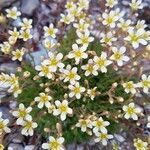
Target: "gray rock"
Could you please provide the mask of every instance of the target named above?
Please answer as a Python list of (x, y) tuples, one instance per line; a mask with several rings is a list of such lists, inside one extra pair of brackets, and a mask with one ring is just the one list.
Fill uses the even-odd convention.
[(2, 118), (7, 119), (9, 119), (10, 123), (12, 121), (12, 117), (11, 113), (10, 113), (8, 108), (4, 106), (0, 106), (0, 113), (1, 111), (3, 115)]
[[(1, 90), (0, 97), (0, 102), (1, 100), (2, 99), (6, 96), (6, 92), (2, 92)], [(0, 86), (0, 88), (1, 88), (1, 87)]]
[(10, 109), (14, 110), (17, 106), (17, 102), (13, 100), (12, 101), (11, 100), (9, 105)]
[(70, 144), (68, 145), (67, 146), (67, 150), (76, 150), (76, 144)]
[(21, 24), (22, 22), (20, 17), (17, 18), (17, 19), (12, 22), (12, 26), (17, 27), (21, 27)]
[(35, 148), (35, 146), (33, 145), (27, 145), (26, 147), (25, 145), (25, 150), (34, 150)]
[(17, 133), (10, 135), (10, 137), (9, 138), (13, 140), (10, 140), (14, 143), (22, 143), (24, 139), (24, 136), (19, 133)]
[(150, 104), (148, 104), (144, 106), (145, 111), (148, 113), (150, 113)]
[[(46, 48), (45, 50), (44, 47), (41, 45), (39, 45), (39, 50), (35, 52), (32, 52), (31, 54), (34, 60), (36, 66), (37, 65), (41, 64), (41, 62), (42, 58), (41, 60), (42, 57), (47, 58), (48, 57), (47, 52)], [(27, 60), (32, 61), (32, 59), (30, 55), (28, 54), (27, 53), (26, 58)]]
[(3, 7), (10, 5), (11, 3), (15, 1), (16, 0), (0, 0), (0, 8)]
[(88, 143), (91, 147), (92, 146), (96, 144), (94, 140), (95, 139), (91, 139)]
[(13, 62), (15, 63), (2, 63), (0, 66), (0, 71), (11, 73), (15, 73), (16, 71), (17, 66), (18, 67), (17, 63)]
[(22, 0), (21, 3), (21, 12), (24, 14), (29, 15), (29, 16), (33, 14), (33, 11), (37, 8), (39, 4), (39, 0)]
[(81, 144), (77, 146), (76, 150), (84, 150), (84, 145)]
[(121, 143), (125, 141), (125, 138), (119, 134), (114, 134), (114, 138), (115, 137), (117, 141), (121, 142)]
[(10, 145), (9, 143), (8, 150), (24, 150), (24, 147), (20, 144), (11, 143)]

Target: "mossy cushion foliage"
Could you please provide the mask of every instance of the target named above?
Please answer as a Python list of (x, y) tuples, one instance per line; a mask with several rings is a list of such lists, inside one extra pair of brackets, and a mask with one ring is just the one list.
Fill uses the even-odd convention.
[[(117, 130), (118, 124), (113, 117), (118, 113), (118, 110), (121, 110), (122, 106), (118, 101), (114, 101), (113, 105), (109, 102), (110, 98), (109, 92), (112, 87), (112, 84), (116, 82), (121, 83), (121, 79), (119, 75), (109, 66), (107, 73), (101, 73), (99, 72), (98, 76), (93, 76), (85, 77), (80, 65), (78, 67), (80, 74), (81, 78), (80, 82), (84, 87), (89, 86), (91, 88), (97, 87), (97, 91), (101, 93), (93, 100), (87, 97), (81, 97), (81, 99), (71, 102), (70, 106), (74, 111), (73, 116), (67, 117), (65, 121), (61, 122), (60, 118), (48, 113), (46, 108), (39, 109), (36, 104), (33, 104), (34, 98), (37, 97), (40, 92), (43, 92), (45, 87), (39, 85), (44, 83), (48, 83), (50, 88), (52, 92), (52, 97), (56, 100), (64, 100), (64, 94), (69, 91), (63, 87), (61, 83), (57, 83), (56, 81), (48, 80), (47, 78), (43, 77), (38, 80), (33, 80), (34, 76), (38, 75), (38, 73), (31, 64), (27, 64), (22, 64), (23, 72), (28, 70), (31, 74), (27, 80), (20, 80), (20, 84), (24, 86), (22, 92), (17, 99), (18, 100), (18, 104), (22, 103), (26, 106), (32, 105), (33, 109), (32, 112), (32, 116), (38, 125), (37, 132), (41, 134), (46, 138), (50, 133), (50, 135), (55, 134), (56, 128), (56, 124), (59, 123), (62, 125), (62, 134), (65, 139), (66, 143), (79, 142), (89, 139), (90, 136), (88, 134), (81, 131), (80, 128), (75, 128), (75, 124), (77, 123), (79, 118), (83, 113), (89, 115), (95, 114), (97, 115), (101, 114), (105, 112), (109, 112), (109, 115), (107, 117), (104, 113), (103, 117), (110, 122), (111, 126), (108, 127), (108, 131), (113, 134)], [(56, 50), (65, 55), (70, 51), (71, 51), (71, 47), (74, 42), (75, 44), (76, 36), (75, 28), (71, 28), (67, 33), (64, 39), (60, 43), (60, 47)], [(102, 51), (104, 49), (96, 38), (88, 47), (87, 51), (95, 51), (99, 57)], [(126, 101), (130, 95), (125, 93), (121, 84), (118, 85), (113, 92), (115, 97), (123, 97)], [(71, 64), (72, 66), (76, 66), (73, 60), (68, 60), (68, 59), (63, 62), (65, 64)], [(81, 63), (86, 65), (87, 61), (86, 60)], [(44, 128), (45, 129), (49, 129), (49, 132), (45, 132)], [(22, 72), (17, 75), (22, 76)], [(68, 101), (71, 101), (71, 98), (68, 98)], [(92, 59), (92, 54), (91, 57)], [(88, 81), (88, 85), (87, 84)]]

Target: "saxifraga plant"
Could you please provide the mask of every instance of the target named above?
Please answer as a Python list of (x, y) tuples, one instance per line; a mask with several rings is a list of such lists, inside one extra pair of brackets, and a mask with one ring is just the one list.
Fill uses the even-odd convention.
[[(64, 149), (63, 144), (65, 138), (65, 143), (81, 142), (95, 136), (95, 142), (101, 141), (103, 145), (107, 145), (107, 141), (113, 138), (113, 134), (117, 131), (119, 127), (123, 127), (123, 118), (128, 119), (138, 120), (138, 116), (142, 115), (141, 109), (134, 103), (134, 99), (137, 93), (143, 92), (147, 94), (150, 86), (150, 76), (142, 75), (139, 82), (139, 76), (135, 76), (133, 68), (136, 67), (135, 62), (142, 56), (139, 54), (146, 54), (141, 57), (147, 57), (147, 52), (143, 51), (138, 51), (133, 53), (133, 49), (137, 49), (139, 44), (146, 45), (149, 40), (149, 32), (145, 31), (146, 25), (141, 20), (135, 26), (131, 20), (123, 20), (123, 14), (117, 9), (113, 11), (113, 6), (118, 2), (107, 0), (106, 6), (109, 7), (99, 18), (100, 23), (103, 27), (100, 36), (101, 40), (91, 35), (95, 22), (88, 13), (89, 5), (89, 1), (85, 0), (73, 1), (69, 0), (65, 6), (65, 13), (61, 14), (61, 18), (57, 25), (58, 29), (54, 28), (53, 24), (43, 27), (44, 33), (42, 37), (42, 42), (47, 52), (47, 56), (42, 58), (41, 64), (35, 65), (32, 53), (24, 46), (17, 41), (28, 42), (32, 39), (32, 19), (23, 18), (20, 28), (14, 27), (14, 29), (9, 31), (9, 35), (8, 41), (4, 41), (0, 46), (3, 55), (9, 55), (13, 61), (17, 60), (21, 62), (16, 74), (11, 74), (1, 73), (0, 78), (0, 83), (7, 89), (10, 94), (12, 92), (18, 103), (18, 109), (12, 111), (13, 116), (17, 117), (16, 124), (22, 128), (21, 133), (26, 136), (32, 136), (35, 130), (45, 138), (49, 137), (49, 142), (41, 144), (43, 149), (59, 150)], [(17, 19), (21, 14), (16, 7), (6, 10), (8, 18)], [(1, 118), (0, 123), (0, 131), (8, 133), (11, 130), (7, 127), (8, 121)], [(140, 139), (134, 139), (134, 146), (138, 149), (138, 143), (143, 144), (146, 148), (148, 144)], [(56, 38), (60, 28), (66, 32), (62, 39)], [(33, 61), (27, 62), (22, 58), (27, 52)], [(130, 5), (134, 13), (140, 6), (135, 7), (136, 2), (132, 1)], [(128, 75), (123, 72), (128, 70), (132, 71)], [(102, 31), (104, 27), (106, 30)]]

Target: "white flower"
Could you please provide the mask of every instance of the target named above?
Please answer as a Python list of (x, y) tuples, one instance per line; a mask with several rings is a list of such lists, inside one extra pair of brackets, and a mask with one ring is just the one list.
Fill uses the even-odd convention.
[(77, 4), (80, 9), (85, 9), (86, 11), (89, 7), (89, 0), (79, 0)]
[(64, 66), (63, 62), (62, 64), (61, 61), (63, 57), (63, 54), (62, 53), (58, 53), (56, 56), (54, 53), (50, 52), (47, 54), (49, 55), (49, 59), (45, 60), (44, 61), (45, 64), (49, 65), (50, 68), (52, 72), (56, 72), (57, 68), (60, 67), (58, 68), (63, 68)]
[(24, 48), (23, 48), (20, 50), (18, 49), (14, 51), (12, 51), (12, 55), (13, 55), (12, 59), (13, 61), (17, 60), (22, 61), (22, 60), (24, 53)]
[(102, 25), (106, 25), (110, 27), (110, 28), (114, 28), (116, 26), (116, 22), (119, 18), (116, 14), (116, 12), (112, 10), (112, 12), (111, 10), (108, 14), (108, 12), (104, 12), (102, 15), (103, 19), (104, 19), (102, 23), (104, 24)]
[(9, 83), (13, 86), (14, 85), (18, 85), (19, 84), (18, 79), (18, 78), (15, 74), (11, 73), (10, 76), (7, 76), (7, 79)]
[(97, 94), (96, 89), (98, 88), (96, 87), (92, 88), (94, 89), (88, 89), (87, 92), (88, 96), (92, 99), (90, 100), (94, 100), (94, 99)]
[(129, 35), (123, 39), (127, 41), (129, 41), (132, 45), (134, 49), (135, 47), (135, 49), (139, 47), (139, 44), (146, 45), (147, 43), (148, 42), (144, 39), (142, 38), (144, 37), (142, 37), (145, 32), (143, 29), (136, 30), (136, 31), (132, 29), (129, 29), (128, 31)]
[(138, 20), (136, 26), (137, 31), (138, 30), (141, 29), (145, 29), (147, 26), (146, 22), (144, 21), (146, 20)]
[(52, 79), (54, 75), (53, 74), (51, 70), (50, 66), (46, 65), (43, 63), (42, 62), (41, 66), (37, 66), (34, 68), (38, 71), (40, 71), (39, 76), (42, 77), (44, 76), (48, 78), (48, 79)]
[(138, 120), (138, 118), (137, 114), (141, 112), (142, 111), (138, 108), (134, 106), (136, 105), (134, 103), (130, 103), (127, 107), (126, 105), (124, 106), (123, 107), (123, 111), (125, 111), (125, 113), (124, 117), (127, 119), (132, 118), (134, 120)]
[(76, 32), (83, 32), (87, 31), (90, 25), (88, 24), (90, 23), (86, 23), (85, 20), (81, 19), (80, 18), (79, 23), (74, 23), (73, 26), (77, 29)]
[(114, 54), (109, 58), (112, 60), (114, 60), (118, 62), (116, 63), (120, 66), (124, 65), (123, 64), (123, 61), (127, 61), (125, 62), (129, 61), (129, 57), (125, 56), (124, 54), (126, 50), (126, 48), (124, 47), (120, 47), (120, 49), (115, 48), (117, 47), (112, 47), (112, 50)]
[(65, 15), (64, 14), (60, 14), (61, 17), (60, 22), (64, 22), (64, 23), (69, 25), (70, 23), (74, 21), (74, 19), (75, 19), (73, 15), (69, 14)]
[(106, 133), (107, 131), (106, 126), (110, 125), (111, 124), (107, 121), (104, 121), (102, 117), (99, 118), (99, 119), (93, 122), (92, 123), (93, 127), (94, 125), (93, 132), (96, 133), (100, 131), (103, 133)]
[(74, 7), (76, 7), (75, 3), (71, 2), (73, 1), (68, 1), (65, 6), (65, 7), (68, 11), (74, 9)]
[(142, 9), (143, 8), (142, 4), (141, 6), (142, 0), (132, 0), (130, 4), (129, 4), (132, 10), (137, 11), (135, 10)]
[(43, 143), (42, 146), (43, 149), (52, 150), (65, 150), (63, 146), (64, 140), (64, 138), (62, 137), (60, 137), (56, 139), (54, 137), (50, 136), (49, 138), (49, 142), (47, 143)]
[(8, 88), (8, 92), (10, 93), (14, 93), (13, 94), (16, 99), (20, 93), (21, 95), (22, 91), (18, 84), (15, 84), (11, 86), (9, 90)]
[(1, 73), (0, 76), (0, 88), (4, 88), (3, 89), (11, 87), (11, 85), (8, 81), (10, 78), (8, 74)]
[(68, 114), (72, 114), (73, 113), (72, 109), (68, 107), (68, 101), (67, 100), (63, 100), (62, 103), (60, 101), (56, 100), (55, 102), (55, 106), (56, 105), (58, 109), (54, 109), (53, 114), (54, 116), (58, 116), (60, 113), (60, 117), (63, 122), (66, 118), (67, 113)]
[(150, 116), (148, 116), (148, 119), (147, 128), (150, 128)]
[(78, 63), (79, 65), (79, 62), (83, 59), (85, 59), (89, 56), (84, 52), (86, 51), (86, 47), (82, 46), (83, 47), (78, 47), (78, 45), (77, 44), (73, 44), (72, 47), (73, 51), (72, 51), (68, 54), (68, 58), (73, 59), (71, 58), (75, 58), (76, 63), (75, 61), (76, 66)]
[(88, 76), (92, 74), (95, 76), (99, 75), (98, 74), (97, 69), (98, 71), (98, 66), (94, 65), (94, 63), (92, 59), (89, 59), (88, 62), (89, 63), (80, 67), (84, 70), (87, 70), (85, 72), (85, 76)]
[(112, 61), (105, 59), (107, 58), (107, 54), (104, 52), (102, 52), (100, 57), (96, 56), (95, 55), (93, 59), (95, 63), (95, 66), (99, 68), (100, 69), (102, 73), (106, 73), (107, 72), (107, 68), (106, 67), (112, 63)]
[(50, 114), (56, 109), (55, 104), (54, 106), (53, 104), (49, 106), (48, 109), (48, 113), (50, 113)]
[(73, 18), (74, 16), (74, 18), (79, 16), (80, 14), (81, 9), (75, 5), (74, 6), (72, 9), (68, 9), (67, 11), (69, 15), (70, 14)]
[(32, 107), (25, 108), (24, 104), (20, 103), (22, 104), (19, 104), (19, 109), (17, 111), (13, 111), (12, 114), (14, 116), (18, 118), (16, 122), (18, 124), (16, 125), (21, 125), (25, 119), (29, 119), (27, 118), (31, 117), (29, 113), (32, 111)]
[(136, 149), (137, 150), (148, 150), (148, 143), (141, 140), (142, 139), (136, 138), (138, 139), (134, 139), (134, 145)]
[(114, 137), (111, 135), (107, 134), (107, 132), (103, 133), (101, 133), (97, 132), (96, 135), (98, 138), (95, 139), (95, 142), (100, 142), (100, 140), (105, 147), (107, 144), (108, 139), (112, 139)]
[(119, 21), (119, 23), (117, 25), (118, 27), (122, 29), (122, 30), (126, 32), (130, 29), (132, 28), (130, 26), (132, 22), (130, 21), (132, 20), (125, 20), (121, 18)]
[(38, 108), (40, 108), (40, 109), (44, 107), (44, 104), (48, 109), (50, 107), (51, 103), (50, 102), (52, 99), (52, 97), (44, 93), (40, 93), (39, 95), (41, 96), (35, 98), (34, 100), (37, 102), (38, 102)]
[(21, 23), (21, 30), (25, 30), (30, 29), (32, 28), (32, 24), (33, 20), (31, 19), (23, 18), (22, 22)]
[(121, 9), (120, 11), (120, 8), (116, 8), (115, 10), (115, 14), (118, 19), (119, 20), (124, 17), (125, 14), (124, 13)]
[(77, 44), (80, 44), (84, 46), (84, 47), (88, 47), (89, 43), (93, 41), (94, 41), (94, 37), (92, 37), (90, 36), (90, 32), (88, 31), (84, 32), (86, 33), (77, 32), (77, 36), (80, 38), (76, 40)]
[(24, 127), (23, 128), (21, 132), (22, 135), (29, 136), (33, 136), (34, 131), (34, 127), (35, 128), (38, 126), (37, 123), (32, 121), (32, 117), (30, 116), (29, 118), (22, 122), (24, 123), (20, 124)]
[(55, 41), (48, 38), (46, 38), (43, 42), (44, 47), (48, 50), (50, 50), (57, 44), (54, 42)]
[(89, 128), (91, 129), (92, 127), (92, 122), (88, 119), (79, 119), (79, 121), (76, 125), (76, 127), (80, 127), (82, 132), (86, 132), (88, 127)]
[(17, 7), (14, 7), (10, 9), (6, 9), (7, 15), (8, 18), (17, 19), (17, 17), (21, 15), (21, 14), (17, 9)]
[(5, 54), (9, 54), (11, 50), (11, 45), (7, 42), (2, 43), (4, 44), (0, 44), (0, 49), (1, 47), (0, 51), (1, 51)]
[(106, 0), (106, 6), (107, 6), (111, 8), (119, 2), (116, 0)]
[(76, 81), (75, 85), (69, 85), (68, 88), (72, 91), (69, 93), (69, 97), (73, 98), (72, 97), (74, 96), (78, 99), (82, 98), (81, 97), (81, 92), (82, 94), (85, 90), (85, 88), (80, 86), (78, 81), (77, 83)]
[(123, 87), (125, 88), (125, 92), (127, 93), (131, 93), (130, 92), (133, 94), (137, 93), (136, 92), (136, 89), (137, 85), (132, 82), (134, 81), (130, 81), (126, 83), (123, 83)]
[(7, 125), (9, 122), (9, 120), (7, 119), (3, 119), (2, 116), (2, 112), (0, 112), (0, 135), (4, 134), (2, 133), (4, 132), (8, 133), (12, 131), (7, 127)]
[(20, 38), (24, 40), (22, 41), (26, 41), (32, 38), (33, 37), (32, 34), (31, 34), (29, 29), (25, 30), (21, 30), (20, 33)]
[(52, 23), (48, 26), (50, 27), (44, 26), (43, 28), (45, 32), (44, 35), (46, 37), (51, 36), (49, 37), (56, 38), (56, 34), (58, 31), (58, 29), (55, 29), (53, 24)]
[(19, 36), (19, 32), (18, 32), (16, 27), (15, 26), (13, 30), (14, 31), (10, 30), (8, 32), (11, 36), (12, 37), (16, 38), (16, 40)]
[(100, 36), (102, 39), (100, 41), (103, 45), (103, 43), (110, 46), (112, 45), (112, 42), (117, 41), (117, 39), (112, 32), (109, 32), (105, 34), (103, 33), (101, 33)]
[(144, 73), (142, 76), (142, 78), (141, 82), (138, 83), (138, 86), (143, 88), (143, 92), (148, 93), (148, 91), (150, 87), (150, 75), (148, 76), (147, 77)]
[(64, 82), (70, 81), (69, 82), (74, 85), (76, 82), (76, 81), (80, 80), (81, 77), (77, 74), (77, 67), (73, 67), (71, 70), (71, 65), (67, 65), (66, 69), (63, 70), (63, 74), (65, 75)]

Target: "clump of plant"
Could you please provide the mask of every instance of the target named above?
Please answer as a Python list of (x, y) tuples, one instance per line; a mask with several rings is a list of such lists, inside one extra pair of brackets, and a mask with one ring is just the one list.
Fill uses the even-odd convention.
[[(88, 13), (90, 3), (86, 0), (81, 0), (77, 1), (69, 0), (65, 6), (65, 10), (55, 28), (52, 23), (48, 26), (43, 27), (42, 41), (40, 41), (44, 46), (47, 52), (47, 57), (42, 57), (41, 64), (35, 65), (33, 56), (30, 50), (26, 48), (32, 38), (32, 19), (23, 18), (20, 27), (14, 27), (8, 31), (9, 36), (8, 41), (4, 41), (0, 46), (2, 55), (7, 55), (14, 61), (21, 61), (20, 66), (16, 74), (12, 74), (0, 73), (0, 84), (7, 89), (9, 93), (12, 93), (17, 100), (18, 104), (18, 109), (12, 111), (13, 116), (16, 117), (16, 123), (21, 129), (21, 133), (26, 136), (33, 136), (34, 131), (38, 132), (46, 138), (49, 137), (48, 142), (41, 145), (43, 149), (59, 150), (64, 149), (63, 143), (80, 142), (94, 136), (96, 142), (102, 142), (103, 145), (107, 145), (108, 140), (113, 138), (113, 133), (116, 132), (118, 127), (123, 125), (123, 118), (127, 119), (131, 122), (138, 122), (138, 116), (142, 116), (142, 110), (134, 101), (137, 93), (143, 93), (147, 94), (150, 87), (150, 77), (137, 70), (138, 76), (135, 75), (136, 69), (138, 65), (138, 59), (148, 57), (145, 48), (137, 50), (140, 45), (147, 45), (150, 33), (145, 30), (146, 26), (144, 21), (139, 21), (135, 24), (131, 19), (123, 19), (124, 14), (118, 9), (113, 9), (117, 2), (116, 0), (106, 0), (106, 9), (99, 18), (99, 23), (101, 34), (97, 39), (92, 33), (96, 21)], [(7, 10), (7, 18), (16, 19), (22, 14), (15, 7)], [(7, 126), (9, 120), (2, 119), (2, 114), (0, 114), (0, 131), (8, 133), (10, 130)], [(139, 1), (132, 0), (130, 5), (134, 13), (137, 9), (141, 8)], [(137, 149), (140, 149), (139, 143), (146, 148), (148, 144), (137, 138), (134, 144)], [(61, 40), (56, 37), (63, 27), (66, 32)], [(28, 53), (34, 62), (28, 62), (22, 57)]]

